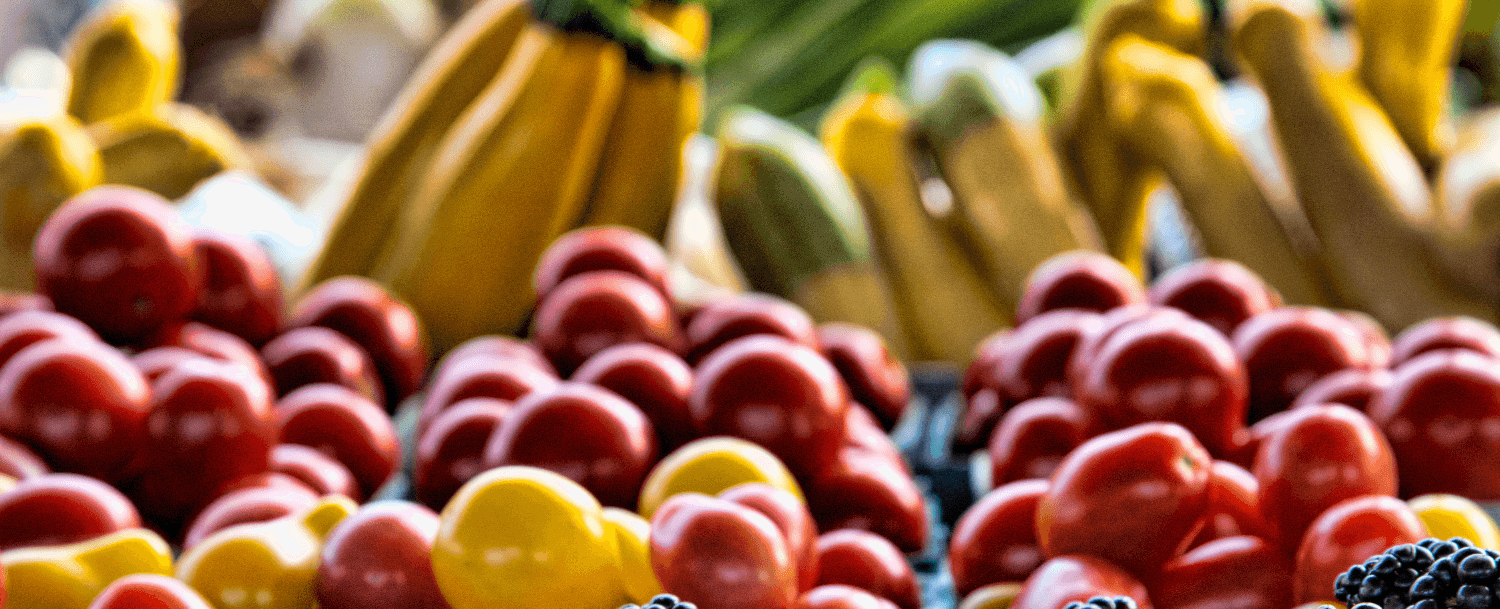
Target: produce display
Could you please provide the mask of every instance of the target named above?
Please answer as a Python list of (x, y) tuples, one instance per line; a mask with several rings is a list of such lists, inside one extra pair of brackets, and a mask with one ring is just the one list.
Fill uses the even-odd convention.
[[(109, 0), (87, 12), (56, 47), (17, 53), (0, 75), (0, 609), (334, 609), (511, 607), (629, 609), (1479, 609), (1500, 606), (1500, 261), (1489, 202), (1500, 189), (1494, 102), (1500, 56), (1490, 39), (1500, 14), (1479, 2), (1231, 0), (698, 2), (690, 0), (284, 0), (222, 13), (223, 47), (201, 48), (215, 1)], [(362, 143), (317, 140), (357, 124), (369, 97), (349, 97), (350, 119), (301, 133), (261, 104), (321, 103), (360, 78), (354, 58), (368, 55), (370, 88), (389, 85), (393, 61), (426, 53)], [(269, 86), (284, 71), (313, 88)]]

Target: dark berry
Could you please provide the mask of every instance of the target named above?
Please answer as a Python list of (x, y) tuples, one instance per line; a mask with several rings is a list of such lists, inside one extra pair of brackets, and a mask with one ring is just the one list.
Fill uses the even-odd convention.
[(1489, 586), (1477, 585), (1464, 585), (1459, 588), (1456, 597), (1455, 609), (1489, 609), (1492, 605), (1492, 594)]
[(1458, 564), (1458, 578), (1461, 583), (1468, 584), (1472, 583), (1483, 584), (1491, 583), (1494, 579), (1496, 574), (1496, 563), (1494, 559), (1483, 553), (1468, 555)]

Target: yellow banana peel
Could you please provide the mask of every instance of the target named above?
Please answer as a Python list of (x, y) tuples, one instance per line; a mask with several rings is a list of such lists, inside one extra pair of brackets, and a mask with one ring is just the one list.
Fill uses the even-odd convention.
[(0, 290), (29, 291), (35, 286), (32, 261), (33, 241), (38, 230), (55, 209), (75, 195), (103, 182), (104, 174), (98, 149), (83, 127), (70, 116), (58, 113), (51, 116), (30, 118), (0, 129)]
[(911, 156), (910, 111), (891, 93), (856, 91), (835, 102), (822, 121), (820, 134), (823, 144), (854, 185), (870, 228), (875, 252), (885, 272), (913, 359), (966, 363), (978, 341), (1010, 322), (1008, 312), (1013, 307), (1001, 300), (998, 288), (987, 282), (969, 260), (960, 243), (942, 229), (923, 207)]
[(221, 121), (189, 105), (165, 102), (146, 112), (124, 114), (90, 125), (88, 131), (98, 146), (103, 163), (105, 183), (135, 186), (155, 192), (169, 199), (181, 198), (200, 182), (225, 170), (250, 168), (253, 163), (233, 131)]
[(175, 4), (160, 0), (122, 0), (103, 4), (80, 26), (66, 46), (65, 57), (72, 74), (72, 84), (67, 103), (68, 112), (85, 125), (124, 114), (148, 111), (172, 98), (178, 85), (181, 53), (177, 30), (180, 17)]
[(1470, 119), (1471, 126), (1462, 132), (1457, 144), (1445, 158), (1434, 185), (1441, 216), (1436, 250), (1445, 269), (1469, 288), (1494, 301), (1500, 301), (1500, 110), (1481, 111)]
[(1166, 173), (1210, 256), (1239, 260), (1271, 285), (1288, 303), (1331, 306), (1319, 260), (1302, 257), (1259, 186), (1218, 111), (1223, 91), (1205, 61), (1130, 33), (1117, 37), (1103, 59), (1103, 82), (1111, 117), (1129, 148)]
[(467, 109), (439, 144), (431, 167), (397, 228), (395, 252), (378, 276), (413, 307), (430, 332), (437, 354), (471, 337), (486, 334), (518, 334), (536, 301), (529, 279), (541, 252), (558, 236), (579, 224), (612, 112), (617, 107), (625, 74), (625, 49), (600, 35), (562, 31), (544, 23), (527, 24), (497, 77)]
[(1310, 225), (1318, 235), (1338, 299), (1371, 314), (1393, 333), (1435, 315), (1467, 315), (1494, 320), (1494, 310), (1441, 272), (1429, 250), (1435, 221), (1432, 198), (1419, 165), (1375, 100), (1352, 75), (1325, 68), (1315, 49), (1324, 33), (1321, 21), (1303, 4), (1289, 1), (1253, 0), (1234, 5), (1234, 44), (1267, 93), (1279, 138)]
[(323, 248), (299, 282), (298, 294), (327, 279), (343, 275), (370, 275), (379, 269), (394, 246), (392, 233), (423, 177), (433, 170), (433, 162), (443, 138), (463, 113), (495, 79), (532, 14), (527, 0), (486, 0), (468, 12), (431, 51), (368, 139), (368, 147), (355, 185), (334, 220)]

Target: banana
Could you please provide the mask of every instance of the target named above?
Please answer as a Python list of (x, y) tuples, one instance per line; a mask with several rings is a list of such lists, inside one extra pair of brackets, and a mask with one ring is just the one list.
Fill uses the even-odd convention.
[(1321, 65), (1316, 48), (1325, 30), (1310, 8), (1290, 1), (1250, 0), (1234, 7), (1233, 43), (1267, 93), (1278, 134), (1309, 223), (1318, 235), (1339, 300), (1371, 314), (1393, 333), (1429, 317), (1441, 315), (1468, 315), (1493, 320), (1496, 314), (1489, 304), (1461, 289), (1439, 271), (1428, 250), (1434, 222), (1432, 199), (1420, 167), (1374, 99), (1351, 74), (1332, 71)]
[(1057, 253), (1082, 248), (1102, 248), (1097, 230), (1085, 211), (1071, 203), (1061, 167), (1042, 124), (1044, 101), (1027, 73), (1002, 53), (976, 42), (937, 39), (918, 48), (909, 67), (911, 96), (919, 114), (918, 137), (932, 153), (937, 169), (953, 194), (953, 213), (948, 215), (949, 222), (963, 237), (978, 264), (1006, 304), (1017, 302), (1031, 269)]
[[(683, 148), (689, 136), (697, 131), (702, 117), (704, 93), (702, 74), (675, 66), (639, 65), (645, 62), (631, 62), (628, 66), (620, 104), (611, 122), (587, 214), (582, 222), (586, 225), (623, 225), (638, 229), (658, 240), (663, 239), (683, 175)], [(664, 2), (651, 2), (646, 5), (648, 14), (655, 12), (670, 30), (662, 35), (679, 37), (686, 53), (701, 55), (707, 29), (706, 13), (700, 4), (671, 5)], [(696, 40), (678, 36), (678, 31), (685, 32)]]
[(34, 287), (32, 256), (33, 239), (40, 227), (58, 206), (75, 195), (103, 182), (102, 163), (97, 149), (82, 126), (70, 116), (59, 113), (50, 116), (27, 119), (5, 127), (0, 137), (0, 290), (29, 291)]
[(66, 46), (65, 57), (74, 78), (67, 104), (68, 112), (85, 125), (123, 114), (148, 111), (172, 98), (178, 84), (181, 49), (177, 35), (179, 16), (175, 4), (160, 0), (124, 0), (104, 4), (81, 25)]
[(1114, 0), (1096, 9), (1087, 19), (1083, 60), (1062, 76), (1058, 134), (1060, 152), (1071, 172), (1073, 182), (1097, 222), (1109, 252), (1139, 274), (1144, 274), (1144, 246), (1147, 199), (1162, 179), (1160, 173), (1121, 145), (1114, 125), (1110, 124), (1101, 85), (1100, 62), (1111, 40), (1129, 31), (1187, 53), (1200, 54), (1206, 44), (1203, 8), (1199, 0)]
[(1297, 250), (1261, 190), (1217, 109), (1223, 102), (1220, 86), (1205, 61), (1128, 33), (1117, 37), (1106, 53), (1102, 67), (1104, 91), (1113, 122), (1129, 148), (1165, 171), (1201, 237), (1208, 255), (1240, 261), (1268, 282), (1288, 303), (1327, 306), (1331, 304), (1321, 285), (1326, 281), (1318, 260), (1305, 259)]
[(298, 294), (327, 279), (342, 275), (370, 275), (378, 269), (393, 246), (391, 233), (423, 176), (429, 174), (441, 140), (458, 118), (496, 77), (533, 12), (525, 0), (486, 0), (468, 12), (429, 53), (383, 119), (372, 132), (356, 183), (333, 222), (325, 244), (299, 283)]
[(1359, 74), (1365, 86), (1385, 110), (1399, 134), (1424, 167), (1434, 167), (1451, 144), (1454, 134), (1445, 110), (1450, 94), (1450, 74), (1466, 15), (1468, 0), (1355, 0), (1353, 4), (1353, 14), (1360, 44)]
[[(910, 147), (910, 113), (891, 88), (883, 90), (877, 85), (864, 90), (853, 90), (835, 101), (821, 123), (820, 138), (831, 156), (851, 180), (870, 226), (876, 255), (886, 273), (912, 358), (966, 364), (970, 358), (975, 344), (1012, 321), (1006, 312), (1013, 309), (970, 263), (961, 245), (938, 226), (923, 207)], [(864, 82), (895, 81), (892, 69), (873, 63), (857, 77)]]
[(722, 148), (716, 172), (715, 200), (727, 241), (751, 288), (785, 297), (803, 307), (816, 321), (846, 321), (871, 328), (885, 336), (894, 353), (907, 354), (905, 338), (900, 331), (889, 292), (872, 256), (868, 232), (856, 197), (846, 177), (817, 141), (791, 124), (754, 109), (739, 107), (727, 111), (718, 131)]
[(169, 199), (181, 198), (201, 181), (228, 169), (249, 169), (253, 163), (230, 127), (211, 116), (187, 104), (163, 103), (146, 112), (123, 114), (89, 125), (88, 130), (100, 150), (106, 183), (130, 185), (153, 191)]
[(474, 336), (491, 333), (520, 334), (536, 298), (529, 278), (542, 251), (558, 236), (576, 226), (582, 215), (611, 115), (619, 102), (625, 71), (625, 48), (600, 34), (560, 30), (547, 22), (527, 24), (497, 77), (466, 110), (440, 142), (428, 172), (397, 226), (395, 252), (376, 276), (413, 307), (429, 330), (436, 354)]

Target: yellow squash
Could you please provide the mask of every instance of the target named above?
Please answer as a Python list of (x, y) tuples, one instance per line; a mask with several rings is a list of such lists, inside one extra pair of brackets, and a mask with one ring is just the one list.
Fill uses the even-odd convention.
[(65, 55), (73, 80), (67, 104), (68, 112), (86, 124), (133, 112), (145, 112), (171, 99), (177, 89), (181, 51), (177, 32), (179, 17), (175, 3), (162, 0), (124, 0), (117, 2), (103, 3), (75, 32), (65, 49)]
[(960, 243), (942, 229), (923, 207), (911, 154), (909, 111), (892, 92), (854, 90), (836, 101), (823, 120), (820, 135), (826, 149), (853, 183), (870, 227), (874, 249), (889, 282), (913, 359), (966, 363), (973, 349), (983, 338), (1008, 323), (1012, 305), (1002, 299), (997, 286), (988, 282), (969, 261)]
[(1201, 53), (1205, 45), (1205, 26), (1202, 3), (1197, 0), (1112, 0), (1103, 5), (1085, 24), (1086, 38), (1083, 60), (1064, 76), (1060, 106), (1059, 146), (1080, 195), (1091, 210), (1110, 253), (1138, 273), (1143, 273), (1147, 200), (1162, 179), (1159, 171), (1122, 146), (1114, 125), (1110, 120), (1101, 82), (1100, 63), (1110, 43), (1122, 33), (1130, 32), (1190, 54)]
[(622, 588), (631, 602), (644, 605), (653, 597), (663, 592), (662, 586), (658, 580), (651, 565), (649, 537), (650, 523), (638, 514), (617, 507), (604, 507), (602, 513), (606, 528), (611, 532), (617, 553)]
[(1395, 128), (1424, 167), (1435, 167), (1451, 144), (1454, 133), (1445, 109), (1450, 93), (1450, 74), (1466, 15), (1468, 0), (1354, 0), (1353, 14), (1360, 45), (1359, 73), (1364, 84), (1388, 114)]
[(331, 529), (359, 507), (344, 495), (328, 495), (304, 512), (268, 521), (231, 526), (214, 533), (183, 554), (176, 565), (176, 577), (197, 591), (217, 609), (312, 609), (315, 605), (315, 589), (322, 544)]
[(324, 246), (302, 278), (299, 293), (327, 279), (343, 275), (369, 275), (376, 271), (393, 246), (390, 241), (403, 209), (410, 204), (420, 181), (430, 171), (441, 140), (458, 118), (496, 77), (523, 29), (533, 16), (527, 0), (486, 0), (466, 13), (429, 53), (370, 137), (355, 186), (332, 224)]
[[(611, 120), (584, 225), (621, 225), (635, 228), (658, 240), (663, 239), (684, 176), (683, 155), (686, 141), (699, 127), (703, 112), (703, 77), (694, 69), (680, 66), (650, 65), (643, 61), (632, 61), (628, 64), (619, 105)], [(706, 14), (699, 3), (674, 5), (663, 2), (651, 2), (646, 5), (648, 14), (659, 15), (660, 23), (672, 29), (657, 35), (677, 38), (686, 56), (695, 57), (702, 55), (702, 43), (706, 41)], [(691, 42), (680, 35), (679, 30), (699, 39)], [(650, 28), (651, 20), (643, 20)]]
[(1127, 33), (1115, 39), (1103, 63), (1104, 86), (1112, 117), (1126, 145), (1154, 165), (1163, 169), (1180, 196), (1184, 208), (1202, 238), (1207, 255), (1240, 261), (1271, 285), (1288, 303), (1330, 306), (1320, 259), (1307, 259), (1299, 253), (1268, 202), (1217, 109), (1223, 103), (1222, 92), (1208, 65), (1200, 59)]
[(1351, 75), (1326, 68), (1315, 50), (1325, 32), (1319, 16), (1309, 13), (1304, 5), (1288, 1), (1251, 0), (1235, 6), (1234, 44), (1267, 93), (1276, 130), (1310, 225), (1318, 236), (1339, 302), (1370, 313), (1393, 333), (1436, 315), (1465, 315), (1494, 320), (1493, 307), (1464, 291), (1441, 271), (1428, 250), (1434, 218), (1431, 195), (1420, 167), (1374, 99)]
[(187, 104), (165, 103), (152, 108), (149, 112), (124, 114), (90, 125), (89, 132), (98, 146), (103, 163), (105, 183), (134, 186), (155, 192), (169, 199), (176, 199), (185, 195), (201, 182), (225, 170), (250, 168), (253, 163), (232, 130), (217, 119)]
[(988, 276), (1004, 303), (1018, 302), (1028, 275), (1036, 265), (1063, 251), (1103, 248), (1098, 231), (1087, 212), (1071, 203), (1062, 168), (1042, 125), (1044, 100), (1026, 71), (1000, 51), (972, 41), (940, 40), (924, 44), (914, 52), (909, 70), (911, 94), (919, 113), (917, 131), (953, 197), (949, 223), (968, 245), (973, 258)]
[(689, 442), (664, 458), (654, 467), (643, 483), (638, 508), (641, 515), (649, 519), (668, 498), (679, 493), (696, 492), (716, 496), (721, 492), (742, 483), (759, 482), (788, 491), (800, 499), (803, 495), (795, 479), (783, 463), (766, 449), (749, 441), (730, 437), (709, 437)]
[(0, 564), (4, 567), (5, 608), (86, 609), (92, 600), (112, 582), (122, 577), (142, 573), (172, 575), (172, 553), (166, 542), (153, 531), (137, 528), (124, 530), (87, 541), (67, 545), (19, 548), (0, 553)]
[(59, 113), (51, 116), (28, 119), (11, 125), (0, 133), (0, 290), (30, 291), (34, 286), (34, 271), (32, 263), (33, 240), (42, 223), (64, 202), (80, 192), (102, 183), (104, 175), (98, 149), (80, 124), (68, 115)]
[(485, 334), (515, 334), (522, 330), (536, 297), (529, 278), (541, 253), (556, 237), (576, 226), (581, 218), (610, 117), (619, 100), (625, 68), (624, 48), (599, 34), (564, 31), (543, 23), (528, 23), (497, 78), (462, 115), (439, 144), (434, 160), (399, 225), (394, 253), (378, 276), (414, 308), (429, 330), (435, 352), (440, 353), (468, 338)]

